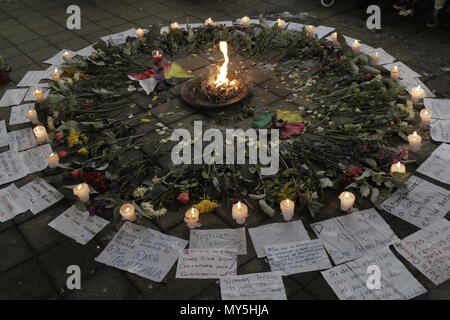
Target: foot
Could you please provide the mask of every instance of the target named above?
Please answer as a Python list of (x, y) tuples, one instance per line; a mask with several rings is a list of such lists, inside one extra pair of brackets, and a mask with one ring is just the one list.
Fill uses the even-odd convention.
[(443, 20), (445, 14), (444, 10), (437, 10), (435, 8), (432, 14), (426, 23), (429, 28), (433, 28), (438, 26)]

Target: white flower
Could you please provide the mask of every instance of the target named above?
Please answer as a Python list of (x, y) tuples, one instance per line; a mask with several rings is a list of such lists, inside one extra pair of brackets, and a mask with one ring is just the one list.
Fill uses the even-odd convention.
[(146, 192), (148, 188), (144, 186), (138, 186), (140, 187), (136, 187), (132, 194), (134, 198), (139, 199), (137, 198), (141, 198), (145, 195), (145, 191)]
[(52, 131), (55, 130), (54, 121), (54, 119), (52, 117), (48, 116), (47, 119), (47, 125), (48, 129)]

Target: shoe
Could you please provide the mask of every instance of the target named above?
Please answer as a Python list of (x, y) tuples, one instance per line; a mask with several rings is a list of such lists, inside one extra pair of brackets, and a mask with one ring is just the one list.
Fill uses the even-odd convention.
[(434, 9), (432, 14), (427, 23), (426, 23), (429, 28), (432, 28), (436, 27), (443, 21), (445, 13), (443, 9), (438, 10)]
[(408, 6), (407, 2), (404, 0), (398, 0), (394, 3), (393, 7), (398, 10), (406, 9)]

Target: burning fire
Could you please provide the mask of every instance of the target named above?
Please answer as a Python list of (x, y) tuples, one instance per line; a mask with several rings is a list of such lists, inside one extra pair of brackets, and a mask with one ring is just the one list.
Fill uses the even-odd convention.
[(224, 57), (224, 61), (223, 63), (218, 70), (217, 76), (215, 78), (211, 79), (210, 85), (212, 85), (216, 88), (220, 88), (221, 87), (225, 90), (226, 90), (230, 87), (235, 87), (239, 84), (237, 80), (230, 80), (228, 77), (228, 66), (229, 62), (228, 51), (228, 45), (226, 41), (220, 41), (219, 44), (220, 51), (221, 51)]

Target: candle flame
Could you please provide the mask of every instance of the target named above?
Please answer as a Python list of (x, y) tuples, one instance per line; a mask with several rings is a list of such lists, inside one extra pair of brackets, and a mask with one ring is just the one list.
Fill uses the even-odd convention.
[(413, 136), (417, 136), (418, 135), (416, 131), (414, 131)]
[(237, 203), (237, 208), (240, 209), (242, 205), (240, 201)]
[(396, 165), (398, 169), (399, 168), (401, 167), (401, 164), (399, 160)]
[(396, 66), (395, 65), (393, 69), (396, 71), (398, 70), (398, 67)]
[(174, 23), (171, 23), (170, 27), (173, 29), (178, 29), (179, 28), (179, 24), (176, 22), (172, 22)]
[(82, 189), (82, 185), (80, 183), (77, 187), (78, 190), (81, 190)]
[(285, 21), (279, 18), (277, 20), (277, 25), (280, 29), (281, 28), (284, 26), (285, 22)]
[(344, 195), (345, 198), (348, 199), (350, 198), (350, 196), (349, 192), (345, 192)]
[(212, 21), (211, 17), (210, 17), (204, 21), (204, 24), (207, 25), (212, 25), (213, 23), (213, 19)]

